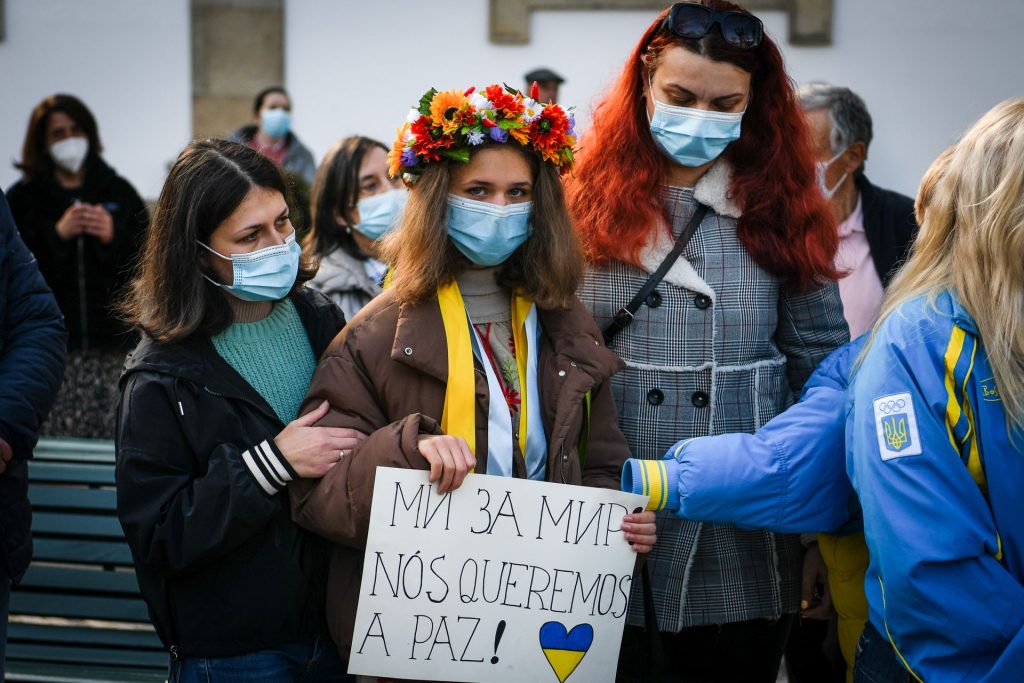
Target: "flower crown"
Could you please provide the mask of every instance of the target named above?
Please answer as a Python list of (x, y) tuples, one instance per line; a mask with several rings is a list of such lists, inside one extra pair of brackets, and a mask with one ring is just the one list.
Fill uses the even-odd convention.
[(433, 88), (423, 95), (417, 108), (411, 109), (388, 155), (389, 173), (393, 178), (401, 175), (407, 183), (414, 182), (426, 164), (444, 159), (469, 162), (471, 148), (482, 144), (487, 140), (504, 143), (511, 139), (537, 152), (541, 158), (557, 167), (571, 167), (576, 139), (574, 131), (575, 121), (571, 107), (568, 112), (558, 105), (537, 103), (538, 87), (534, 82), (530, 97), (508, 86), (489, 85), (480, 94), (473, 86), (464, 92), (452, 90), (440, 92)]

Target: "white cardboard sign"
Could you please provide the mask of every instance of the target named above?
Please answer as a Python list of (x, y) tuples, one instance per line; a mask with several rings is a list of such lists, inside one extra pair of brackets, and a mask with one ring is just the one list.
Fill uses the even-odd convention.
[(425, 471), (377, 468), (361, 588), (349, 666), (349, 673), (394, 678), (474, 682), (595, 683), (614, 680), (636, 557), (620, 530), (623, 515), (645, 506), (648, 498), (616, 491), (482, 475), (469, 475), (459, 489), (441, 497)]

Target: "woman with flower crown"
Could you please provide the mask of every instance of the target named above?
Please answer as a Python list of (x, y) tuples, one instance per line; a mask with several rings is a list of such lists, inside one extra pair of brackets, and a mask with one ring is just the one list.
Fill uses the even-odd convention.
[[(598, 106), (566, 195), (591, 265), (579, 296), (602, 327), (612, 325), (610, 347), (624, 359), (627, 369), (611, 381), (622, 427), (635, 457), (659, 458), (680, 439), (756, 430), (791, 404), (816, 366), (848, 338), (832, 264), (837, 245), (837, 227), (816, 184), (812, 143), (779, 52), (756, 16), (725, 0), (677, 3), (660, 14), (643, 34), (613, 88)], [(672, 680), (774, 681), (789, 629), (801, 601), (801, 548), (799, 537), (697, 522), (667, 515), (658, 519), (659, 543), (647, 560), (654, 610), (647, 612), (635, 589), (625, 643), (662, 639)], [(620, 673), (643, 670), (643, 648), (624, 645)], [(622, 311), (664, 263), (665, 276), (632, 310)]]
[[(585, 264), (567, 215), (558, 171), (571, 165), (575, 140), (572, 115), (556, 104), (542, 105), (516, 91), (494, 84), (481, 91), (427, 91), (399, 131), (390, 156), (391, 176), (403, 178), (411, 188), (402, 223), (382, 239), (381, 254), (394, 271), (393, 285), (356, 315), (325, 353), (313, 378), (303, 412), (328, 400), (331, 409), (319, 425), (345, 426), (370, 435), (320, 480), (290, 490), (295, 521), (336, 543), (330, 569), (327, 610), (330, 630), (344, 658), (350, 647), (376, 466), (428, 469), (441, 494), (458, 487), (469, 472), (617, 489), (628, 448), (617, 423), (607, 380), (622, 367), (618, 358), (604, 347), (597, 326), (575, 297)], [(648, 552), (655, 542), (653, 512), (626, 516), (623, 535), (636, 552)]]

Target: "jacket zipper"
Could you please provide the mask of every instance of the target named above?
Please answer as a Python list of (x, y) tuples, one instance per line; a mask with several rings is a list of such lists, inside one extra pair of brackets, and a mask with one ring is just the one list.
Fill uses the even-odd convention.
[(286, 426), (274, 412), (268, 413), (261, 405), (249, 398), (241, 395), (220, 393), (204, 385), (203, 390), (212, 395), (221, 398), (236, 400), (247, 404), (256, 410), (261, 414), (271, 419), (282, 429)]

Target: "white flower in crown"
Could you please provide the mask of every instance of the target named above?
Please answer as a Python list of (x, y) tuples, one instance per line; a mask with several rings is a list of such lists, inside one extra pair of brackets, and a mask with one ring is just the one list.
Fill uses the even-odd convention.
[(410, 146), (415, 140), (415, 134), (410, 130), (406, 130), (404, 134), (404, 141), (406, 147)]
[(478, 92), (474, 92), (469, 97), (469, 102), (477, 111), (482, 112), (493, 109), (493, 104), (482, 94)]
[(522, 102), (524, 109), (522, 116), (523, 120), (527, 123), (531, 123), (541, 115), (543, 106), (534, 100), (527, 97), (522, 100)]
[(415, 108), (411, 108), (408, 113), (406, 119), (409, 124), (414, 123), (418, 120), (421, 115), (419, 111)]
[(482, 131), (478, 130), (471, 130), (467, 135), (467, 141), (470, 145), (477, 146), (481, 144), (485, 140), (485, 135)]

